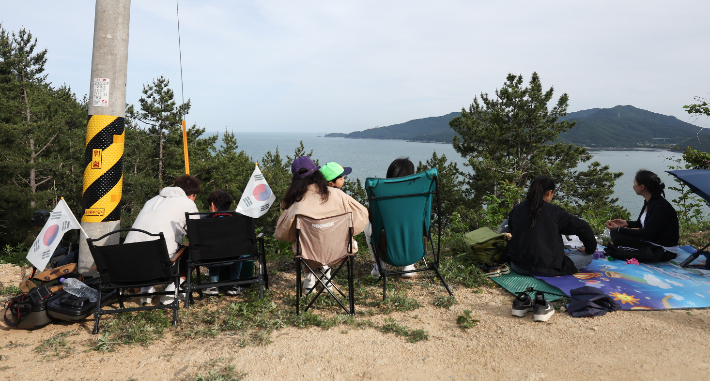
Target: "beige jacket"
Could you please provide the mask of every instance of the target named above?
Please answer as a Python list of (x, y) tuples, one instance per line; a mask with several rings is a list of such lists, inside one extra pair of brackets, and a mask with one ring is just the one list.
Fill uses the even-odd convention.
[(293, 204), (290, 208), (283, 210), (277, 224), (275, 234), (275, 238), (284, 241), (291, 242), (295, 242), (295, 215), (301, 215), (316, 219), (334, 216), (348, 212), (352, 212), (354, 236), (363, 232), (369, 221), (369, 217), (368, 210), (354, 199), (339, 189), (328, 187), (329, 191), (329, 197), (327, 202), (322, 203), (320, 194), (317, 193), (316, 186), (312, 184), (301, 201)]

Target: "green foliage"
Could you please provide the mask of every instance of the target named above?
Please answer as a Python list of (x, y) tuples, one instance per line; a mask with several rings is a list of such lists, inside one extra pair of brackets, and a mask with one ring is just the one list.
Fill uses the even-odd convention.
[(459, 303), (458, 302), (453, 296), (436, 296), (432, 304), (438, 307), (449, 309), (449, 308), (454, 305)]
[(693, 115), (701, 115), (710, 116), (710, 106), (707, 99), (699, 97), (695, 97), (695, 99), (698, 103), (683, 106), (687, 113)]
[(458, 316), (456, 322), (459, 327), (463, 330), (475, 327), (479, 321), (480, 320), (472, 318), (470, 310), (464, 310), (463, 312), (464, 314)]
[(441, 261), (439, 270), (446, 281), (450, 283), (457, 284), (470, 288), (478, 288), (486, 286), (491, 287), (493, 284), (488, 277), (479, 270), (476, 262), (468, 254), (461, 254), (456, 256), (444, 258)]
[(29, 264), (26, 258), (26, 256), (29, 250), (29, 246), (28, 246), (23, 243), (20, 243), (16, 245), (12, 245), (6, 244), (0, 253), (0, 263), (10, 263), (19, 266), (24, 266)]
[(614, 183), (622, 174), (609, 172), (609, 168), (593, 161), (585, 171), (576, 171), (577, 166), (590, 160), (591, 156), (585, 148), (556, 142), (559, 135), (573, 128), (576, 122), (560, 120), (567, 112), (568, 94), (562, 94), (552, 108), (548, 110), (548, 105), (553, 99), (553, 87), (544, 92), (538, 74), (534, 72), (528, 86), (523, 86), (523, 77), (509, 74), (503, 87), (495, 92), (494, 98), (485, 93), (475, 98), (468, 111), (463, 108), (461, 116), (450, 121), (451, 128), (461, 135), (454, 138), (453, 147), (465, 158), (472, 172), (463, 175), (470, 194), (471, 209), (480, 214), (479, 222), (494, 226), (502, 221), (501, 217), (509, 211), (532, 179), (540, 175), (549, 175), (559, 184), (556, 194), (557, 201), (566, 207), (575, 209), (570, 212), (580, 214), (582, 209), (596, 208), (600, 205), (614, 204), (617, 200), (611, 197)]
[(38, 346), (34, 348), (34, 352), (38, 353), (43, 359), (64, 358), (73, 353), (74, 349), (67, 345), (66, 337), (69, 336), (76, 335), (76, 332), (61, 332), (48, 339), (42, 341)]
[(166, 329), (171, 326), (172, 318), (172, 311), (166, 310), (154, 310), (152, 311), (142, 311), (135, 313), (124, 313), (112, 315), (101, 322), (101, 326), (105, 333), (96, 342), (93, 347), (96, 351), (112, 351), (115, 345), (121, 345), (140, 344), (146, 346), (154, 340), (161, 339)]
[(467, 201), (466, 194), (461, 190), (465, 188), (462, 178), (462, 174), (458, 167), (457, 163), (447, 161), (446, 155), (438, 156), (434, 150), (431, 158), (424, 163), (420, 161), (417, 166), (416, 172), (422, 172), (433, 168), (437, 168), (439, 174), (438, 183), (438, 188), (440, 196), (441, 208), (441, 216), (435, 207), (432, 208), (432, 224), (436, 226), (438, 218), (441, 218), (442, 228), (448, 227), (451, 222), (451, 218), (452, 214), (458, 211), (466, 210)]
[(415, 330), (399, 324), (392, 318), (385, 318), (385, 324), (380, 328), (381, 332), (386, 333), (393, 333), (397, 336), (401, 336), (406, 338), (408, 342), (415, 343), (421, 341), (428, 340), (429, 338), (428, 334), (422, 329), (417, 329)]
[(2, 282), (0, 282), (0, 295), (17, 295), (21, 293), (21, 292), (20, 288), (14, 285), (10, 285), (6, 287), (4, 286)]

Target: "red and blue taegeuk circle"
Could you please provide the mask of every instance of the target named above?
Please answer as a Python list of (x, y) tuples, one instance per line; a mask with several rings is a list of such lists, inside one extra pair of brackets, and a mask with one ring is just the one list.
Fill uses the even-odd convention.
[(253, 195), (257, 200), (262, 201), (267, 201), (271, 195), (271, 190), (268, 185), (264, 184), (259, 184), (254, 188)]
[(42, 239), (45, 246), (48, 246), (52, 244), (56, 238), (58, 234), (59, 229), (57, 224), (50, 226), (45, 232)]

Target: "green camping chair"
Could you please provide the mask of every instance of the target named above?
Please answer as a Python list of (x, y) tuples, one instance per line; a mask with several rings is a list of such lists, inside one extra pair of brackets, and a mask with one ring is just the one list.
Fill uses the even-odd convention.
[(433, 259), (425, 268), (406, 271), (388, 272), (385, 266), (378, 263), (381, 276), (383, 280), (383, 301), (386, 297), (387, 276), (424, 271), (434, 271), (449, 293), (454, 296), (439, 271), (439, 256), (441, 236), (441, 225), (439, 221), (437, 245), (435, 250), (431, 236), (431, 212), (433, 195), (436, 195), (437, 215), (440, 215), (440, 204), (437, 179), (438, 179), (438, 170), (434, 168), (418, 174), (396, 178), (385, 179), (381, 178), (367, 178), (365, 184), (369, 202), (369, 216), (372, 227), (371, 241), (376, 260), (394, 266), (414, 265), (426, 256), (426, 242), (430, 242)]

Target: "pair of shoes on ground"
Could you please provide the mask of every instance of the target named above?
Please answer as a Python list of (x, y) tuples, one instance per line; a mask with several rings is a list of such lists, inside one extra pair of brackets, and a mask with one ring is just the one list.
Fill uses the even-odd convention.
[[(162, 295), (160, 298), (160, 303), (164, 305), (168, 305), (174, 302), (174, 295)], [(141, 305), (146, 306), (152, 304), (152, 297), (141, 297)], [(141, 288), (141, 293), (152, 293), (156, 291), (155, 287), (145, 287)], [(167, 292), (173, 292), (175, 289), (175, 285), (172, 283), (167, 285), (164, 291)], [(181, 303), (185, 301), (186, 294), (184, 293), (178, 293), (178, 299)], [(180, 284), (182, 284), (184, 280), (181, 279)]]
[(555, 312), (550, 302), (546, 301), (543, 292), (538, 291), (535, 296), (534, 300), (530, 298), (530, 296), (523, 292), (521, 293), (514, 299), (512, 307), (512, 316), (525, 317), (527, 313), (532, 311), (534, 315), (533, 317), (535, 322), (546, 322)]
[[(235, 296), (240, 295), (242, 294), (242, 290), (240, 286), (234, 285), (233, 286), (229, 286), (224, 290), (224, 294), (230, 296)], [(220, 291), (218, 287), (210, 287), (202, 290), (202, 292), (204, 296), (205, 295), (214, 296), (219, 295)]]
[(500, 265), (498, 264), (491, 264), (487, 265), (484, 265), (481, 269), (487, 276), (491, 278), (500, 276), (505, 275), (510, 273), (509, 267), (505, 264)]
[[(381, 277), (378, 264), (376, 263), (375, 263), (373, 268), (371, 271), (371, 275), (377, 279)], [(401, 274), (402, 279), (403, 278), (413, 278), (417, 276), (417, 272), (413, 272), (409, 273)], [(416, 269), (414, 265), (408, 265), (400, 268), (403, 271), (411, 271)]]
[[(317, 280), (315, 275), (311, 272), (307, 272), (304, 277), (303, 283), (302, 285), (302, 289), (305, 295), (307, 295), (316, 290), (316, 286), (321, 284)], [(321, 277), (324, 284), (330, 279), (331, 273), (330, 268), (324, 265), (325, 275)], [(328, 287), (326, 287), (330, 290), (332, 290), (332, 283), (327, 283)]]

